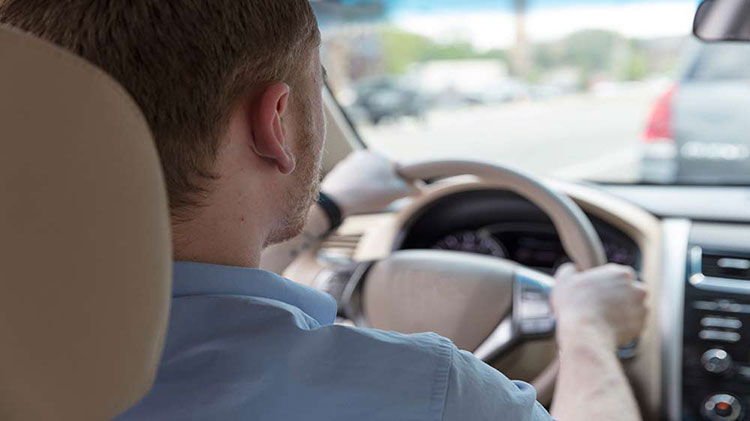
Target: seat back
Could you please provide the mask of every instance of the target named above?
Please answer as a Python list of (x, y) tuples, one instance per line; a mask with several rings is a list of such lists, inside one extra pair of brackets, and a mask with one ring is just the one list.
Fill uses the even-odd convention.
[(168, 316), (171, 282), (171, 238), (166, 193), (157, 153), (146, 121), (132, 99), (111, 77), (73, 54), (6, 26), (0, 26), (0, 420), (79, 420), (112, 418), (137, 402), (151, 386), (162, 351)]

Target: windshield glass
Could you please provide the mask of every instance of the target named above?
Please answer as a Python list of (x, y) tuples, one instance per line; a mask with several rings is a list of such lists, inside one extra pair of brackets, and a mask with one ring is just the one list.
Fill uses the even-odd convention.
[(328, 73), (330, 89), (368, 146), (402, 162), (437, 158), (482, 160), (512, 166), (541, 175), (598, 182), (708, 184), (750, 184), (750, 44), (702, 44), (690, 35), (697, 0), (313, 0), (323, 33), (322, 59)]

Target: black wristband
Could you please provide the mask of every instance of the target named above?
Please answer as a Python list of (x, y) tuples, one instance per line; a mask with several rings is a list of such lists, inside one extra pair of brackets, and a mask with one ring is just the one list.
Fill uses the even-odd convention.
[(320, 192), (318, 197), (317, 202), (326, 215), (329, 221), (330, 226), (328, 231), (332, 231), (336, 229), (342, 224), (343, 220), (342, 213), (340, 208), (336, 202), (323, 192)]

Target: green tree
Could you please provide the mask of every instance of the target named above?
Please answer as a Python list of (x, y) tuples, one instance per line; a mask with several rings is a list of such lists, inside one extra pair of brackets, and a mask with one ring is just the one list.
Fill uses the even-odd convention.
[(379, 35), (384, 58), (386, 71), (393, 74), (400, 74), (405, 72), (410, 64), (416, 61), (420, 61), (427, 51), (434, 47), (434, 43), (426, 37), (419, 35), (391, 28), (381, 30)]
[(394, 28), (385, 28), (380, 31), (379, 35), (386, 71), (392, 74), (403, 74), (411, 64), (433, 60), (489, 59), (496, 59), (507, 61), (507, 51), (500, 49), (496, 49), (485, 51), (479, 51), (469, 42), (461, 41), (450, 43), (438, 43), (424, 36), (404, 31)]
[(612, 54), (616, 45), (621, 40), (621, 36), (611, 31), (597, 30), (588, 30), (575, 33), (566, 38), (564, 42), (565, 46), (565, 61), (572, 64), (586, 71), (593, 72), (599, 72), (611, 70)]

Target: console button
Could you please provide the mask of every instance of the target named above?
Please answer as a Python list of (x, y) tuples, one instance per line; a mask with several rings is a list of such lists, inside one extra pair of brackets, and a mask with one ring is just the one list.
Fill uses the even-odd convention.
[(719, 305), (717, 302), (713, 301), (697, 301), (692, 304), (695, 309), (709, 311), (715, 311), (719, 309)]
[(701, 319), (701, 326), (709, 328), (741, 329), (742, 323), (739, 319), (726, 317), (707, 316)]
[(699, 333), (699, 338), (704, 340), (711, 341), (733, 343), (739, 342), (741, 338), (740, 334), (735, 332), (731, 332), (711, 330), (701, 330)]
[(746, 382), (750, 382), (750, 366), (741, 366), (737, 367), (736, 372), (742, 381)]
[(711, 301), (699, 300), (692, 303), (692, 307), (695, 309), (705, 311), (714, 311), (730, 313), (746, 314), (750, 314), (750, 304), (741, 304), (731, 300), (720, 299), (722, 300)]
[(734, 396), (727, 394), (716, 394), (711, 396), (704, 402), (702, 410), (704, 416), (709, 420), (722, 421), (733, 421), (738, 420), (742, 412), (742, 407), (739, 401)]
[(713, 374), (722, 374), (728, 372), (732, 367), (732, 359), (726, 351), (721, 349), (710, 349), (703, 354), (701, 358), (701, 363), (706, 371)]

